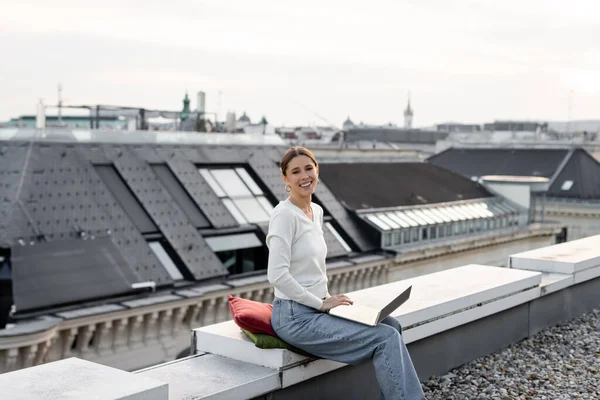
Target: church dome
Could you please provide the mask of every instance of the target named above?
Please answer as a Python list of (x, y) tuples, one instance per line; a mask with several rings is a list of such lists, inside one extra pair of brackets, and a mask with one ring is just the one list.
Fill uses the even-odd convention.
[(238, 119), (238, 122), (242, 122), (251, 123), (251, 121), (250, 119), (245, 112), (244, 112), (242, 116)]
[(351, 121), (349, 115), (345, 122), (344, 120), (343, 127), (344, 131), (345, 130), (353, 128), (355, 126), (353, 122)]

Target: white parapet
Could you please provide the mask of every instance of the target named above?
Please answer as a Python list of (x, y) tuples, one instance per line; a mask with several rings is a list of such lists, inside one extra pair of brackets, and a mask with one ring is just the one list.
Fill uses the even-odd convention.
[(35, 400), (50, 399), (77, 400), (83, 399), (124, 400), (168, 400), (168, 384), (157, 380), (76, 358), (70, 358), (46, 364), (0, 375), (0, 399), (5, 400)]
[(575, 274), (584, 270), (600, 266), (600, 235), (596, 235), (585, 238), (516, 254), (510, 256), (508, 264), (511, 268), (531, 270), (553, 273), (568, 274)]
[[(348, 296), (358, 304), (382, 307), (381, 302), (398, 294), (408, 284), (412, 285), (411, 298), (391, 315), (400, 321), (405, 329), (404, 334), (405, 341), (409, 343), (528, 302), (540, 296), (540, 286), (542, 273), (479, 265), (468, 265), (448, 270), (349, 293)], [(193, 344), (196, 352), (205, 352), (281, 371), (281, 386), (285, 387), (339, 368), (345, 365), (329, 360), (308, 358), (284, 349), (257, 349), (233, 321), (221, 323), (193, 330)]]

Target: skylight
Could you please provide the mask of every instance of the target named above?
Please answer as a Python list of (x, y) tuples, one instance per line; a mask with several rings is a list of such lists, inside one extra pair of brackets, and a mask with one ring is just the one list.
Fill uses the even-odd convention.
[(157, 257), (172, 279), (176, 281), (184, 279), (181, 273), (167, 253), (159, 241), (155, 241), (153, 242), (149, 242), (149, 246)]
[(257, 183), (251, 176), (245, 168), (228, 168), (210, 169), (200, 168), (199, 172), (223, 203), (237, 222), (241, 225), (252, 223), (256, 223), (267, 222), (273, 209), (272, 205), (264, 195), (263, 191)]
[(572, 187), (574, 183), (575, 182), (571, 180), (568, 180), (564, 181), (561, 187), (561, 190), (566, 191), (570, 190)]

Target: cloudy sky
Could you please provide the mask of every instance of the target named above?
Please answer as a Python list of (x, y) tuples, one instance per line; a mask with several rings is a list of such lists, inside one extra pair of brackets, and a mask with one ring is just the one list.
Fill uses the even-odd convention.
[(177, 110), (187, 89), (195, 107), (195, 92), (205, 90), (208, 111), (219, 111), (219, 91), (222, 95), (221, 110), (246, 111), (254, 121), (264, 114), (271, 123), (280, 124), (330, 123), (339, 126), (348, 115), (356, 122), (401, 124), (409, 91), (411, 95), (417, 127), (448, 121), (485, 122), (497, 119), (600, 119), (600, 0), (481, 0), (305, 0), (301, 1), (253, 0), (125, 0), (82, 1), (78, 0), (0, 0), (0, 120), (33, 112), (40, 97), (48, 104), (56, 104), (58, 82), (62, 83), (66, 104), (111, 104)]

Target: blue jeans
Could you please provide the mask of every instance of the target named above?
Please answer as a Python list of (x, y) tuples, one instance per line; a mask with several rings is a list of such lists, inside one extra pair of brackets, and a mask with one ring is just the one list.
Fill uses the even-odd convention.
[(274, 298), (271, 322), (273, 329), (281, 339), (315, 356), (353, 365), (373, 357), (376, 376), (384, 399), (389, 400), (415, 400), (424, 399), (422, 388), (402, 337), (400, 324), (395, 318), (389, 317), (379, 324), (373, 327), (329, 315), (291, 300)]

